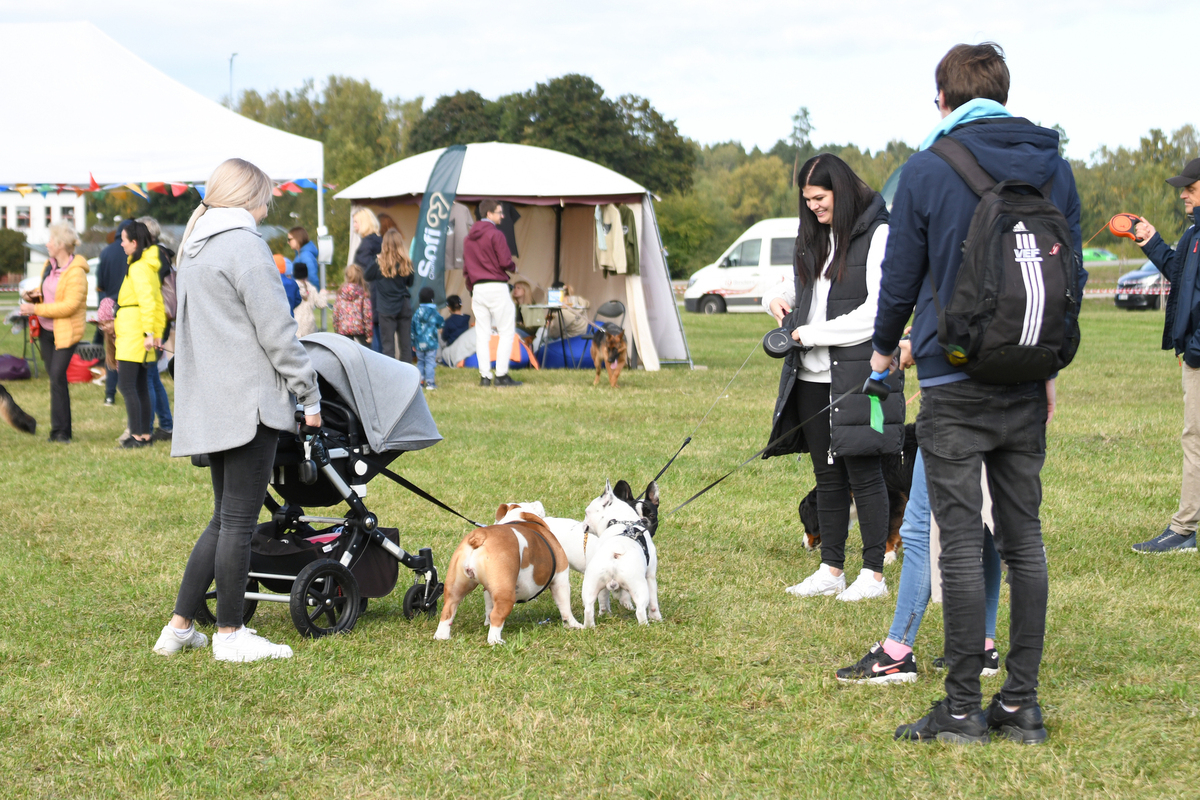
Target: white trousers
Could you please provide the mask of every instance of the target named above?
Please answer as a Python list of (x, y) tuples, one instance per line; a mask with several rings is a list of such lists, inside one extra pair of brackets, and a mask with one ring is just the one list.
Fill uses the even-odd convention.
[(515, 308), (508, 285), (504, 283), (477, 283), (471, 293), (473, 310), (475, 317), (476, 352), (480, 374), (484, 378), (492, 378), (490, 343), (491, 332), (494, 327), (499, 335), (495, 373), (497, 377), (507, 375), (515, 334)]

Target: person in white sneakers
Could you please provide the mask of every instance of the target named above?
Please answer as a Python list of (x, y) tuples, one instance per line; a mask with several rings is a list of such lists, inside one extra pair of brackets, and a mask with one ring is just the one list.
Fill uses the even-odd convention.
[(208, 455), (214, 495), (214, 514), (189, 556), (172, 615), (152, 650), (164, 655), (206, 647), (208, 638), (194, 630), (192, 618), (215, 578), (217, 597), (217, 632), (211, 641), (214, 659), (242, 662), (293, 656), (290, 646), (272, 643), (243, 625), (243, 604), (250, 558), (250, 542), (267, 489), (280, 431), (295, 431), (297, 406), (303, 406), (306, 425), (321, 426), (318, 377), (302, 344), (270, 251), (257, 229), (270, 203), (274, 186), (267, 174), (248, 162), (232, 158), (218, 166), (209, 179), (204, 200), (192, 215), (180, 244), (177, 286), (178, 304), (175, 363), (176, 433), (172, 440), (172, 456)]
[[(766, 457), (810, 452), (816, 481), (822, 564), (814, 574), (786, 591), (802, 597), (836, 594), (840, 600), (851, 601), (887, 596), (883, 567), (889, 520), (889, 505), (881, 465), (881, 454), (899, 452), (903, 446), (905, 407), (902, 392), (895, 391), (883, 403), (860, 393), (842, 396), (862, 386), (870, 375), (871, 340), (888, 229), (888, 215), (883, 198), (867, 186), (840, 158), (824, 152), (801, 166), (800, 232), (795, 246), (795, 284), (784, 282), (762, 299), (764, 307), (800, 346), (785, 359)], [(848, 589), (843, 572), (852, 491), (862, 533), (864, 569)]]

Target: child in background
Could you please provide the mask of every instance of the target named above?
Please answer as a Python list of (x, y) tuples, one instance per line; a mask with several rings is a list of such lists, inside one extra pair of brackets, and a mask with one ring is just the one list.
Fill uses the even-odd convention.
[(363, 345), (367, 345), (367, 337), (371, 331), (372, 309), (370, 297), (364, 279), (362, 269), (356, 264), (351, 264), (346, 267), (344, 281), (339, 290), (334, 306), (333, 323), (337, 333), (353, 339)]
[(446, 323), (433, 302), (434, 294), (433, 288), (426, 286), (420, 290), (419, 297), (420, 304), (412, 321), (412, 339), (417, 351), (418, 367), (422, 377), (424, 386), (427, 391), (436, 390), (435, 371), (435, 362), (439, 344), (439, 331)]
[(470, 316), (461, 313), (462, 305), (461, 298), (457, 295), (451, 295), (446, 298), (447, 306), (450, 312), (450, 316), (444, 320), (444, 326), (442, 332), (442, 341), (447, 347), (451, 344), (469, 328)]

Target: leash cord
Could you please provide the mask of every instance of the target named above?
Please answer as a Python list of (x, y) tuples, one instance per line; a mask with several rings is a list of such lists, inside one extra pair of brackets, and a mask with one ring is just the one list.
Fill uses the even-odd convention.
[[(704, 416), (689, 435), (685, 439), (680, 447), (653, 479), (651, 483), (656, 482), (667, 470), (692, 440), (695, 434), (708, 418), (715, 406), (726, 393), (733, 382), (744, 368), (757, 349), (761, 346), (761, 342), (756, 342), (739, 368), (724, 388), (716, 397)], [(638, 500), (645, 496), (645, 490), (638, 497)]]
[(1083, 247), (1087, 247), (1097, 236), (1107, 228), (1109, 223), (1105, 222), (1098, 231), (1083, 244)]
[(486, 527), (481, 524), (470, 519), (419, 487), (377, 462), (364, 456), (357, 456), (361, 460), (375, 468), (382, 474), (420, 497), (429, 501), (476, 527)]
[(708, 485), (662, 517), (664, 519), (671, 516), (758, 458), (770, 448), (791, 435), (826, 412), (838, 403), (850, 396), (862, 390), (852, 389), (832, 401), (827, 406), (770, 442), (764, 447), (739, 465)]

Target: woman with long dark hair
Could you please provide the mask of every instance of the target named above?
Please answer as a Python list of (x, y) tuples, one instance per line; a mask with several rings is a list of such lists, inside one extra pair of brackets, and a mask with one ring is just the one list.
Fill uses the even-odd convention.
[(155, 368), (166, 324), (159, 274), (161, 263), (158, 250), (146, 225), (137, 221), (121, 231), (121, 245), (127, 257), (128, 269), (117, 299), (118, 309), (114, 320), (116, 353), (118, 368), (118, 387), (124, 399), (130, 436), (120, 444), (121, 448), (139, 448), (151, 445), (153, 411), (148, 383), (148, 369)]
[[(885, 202), (840, 159), (826, 152), (807, 161), (800, 170), (800, 227), (796, 245), (794, 286), (786, 283), (763, 300), (764, 306), (802, 347), (785, 360), (767, 456), (810, 452), (815, 476), (823, 563), (815, 573), (786, 591), (802, 597), (834, 594), (846, 602), (886, 596), (883, 561), (889, 522), (889, 505), (879, 456), (902, 449), (905, 407), (902, 392), (894, 392), (882, 405), (883, 426), (872, 425), (872, 399), (862, 394), (842, 395), (863, 385), (870, 374), (871, 343), (888, 228)], [(843, 572), (852, 492), (863, 540), (863, 568), (857, 580), (847, 589)], [(779, 438), (807, 419), (799, 430)]]
[(379, 302), (374, 315), (379, 322), (383, 354), (408, 363), (412, 362), (411, 324), (413, 315), (410, 290), (414, 282), (414, 273), (407, 246), (400, 231), (394, 227), (382, 235), (380, 254), (364, 269), (364, 277), (374, 288), (372, 303)]

